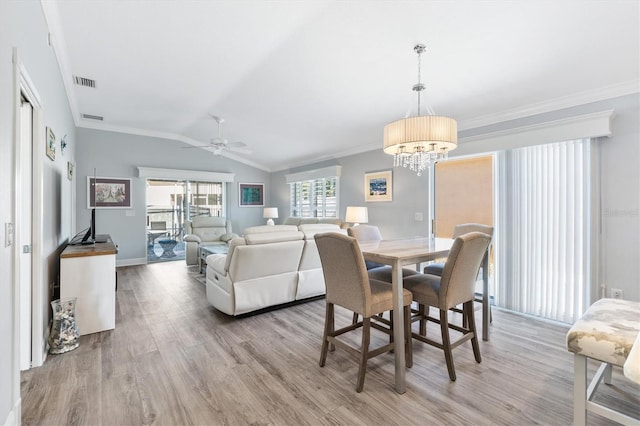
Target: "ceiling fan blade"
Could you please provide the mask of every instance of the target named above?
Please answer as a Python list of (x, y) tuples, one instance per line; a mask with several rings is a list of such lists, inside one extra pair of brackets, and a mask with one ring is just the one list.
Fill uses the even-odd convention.
[(183, 149), (203, 148), (211, 147), (215, 147), (214, 145), (210, 144), (207, 145), (189, 146), (180, 147)]
[(247, 146), (244, 142), (238, 141), (230, 143), (227, 144), (227, 146), (231, 148), (246, 148)]
[(249, 149), (245, 147), (230, 147), (226, 150), (236, 153), (245, 154), (252, 154), (252, 151)]

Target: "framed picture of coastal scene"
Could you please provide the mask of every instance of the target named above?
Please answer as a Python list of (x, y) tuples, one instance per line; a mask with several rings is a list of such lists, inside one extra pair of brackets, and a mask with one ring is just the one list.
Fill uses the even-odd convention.
[(373, 202), (392, 201), (392, 170), (387, 171), (370, 173), (365, 173), (364, 180), (364, 184), (365, 202)]
[(264, 207), (264, 184), (260, 183), (239, 183), (239, 203), (240, 207)]

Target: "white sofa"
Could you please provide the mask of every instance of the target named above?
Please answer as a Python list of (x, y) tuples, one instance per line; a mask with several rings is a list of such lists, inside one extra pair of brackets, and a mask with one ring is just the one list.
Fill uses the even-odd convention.
[(184, 226), (185, 228), (185, 234), (183, 238), (186, 246), (186, 261), (187, 265), (198, 265), (198, 249), (200, 244), (214, 244), (227, 245), (228, 242), (238, 234), (232, 234), (232, 226), (230, 221), (223, 217), (201, 216), (195, 216), (192, 221), (186, 221)]
[(290, 217), (286, 217), (283, 222), (284, 225), (293, 225), (297, 226), (309, 224), (334, 224), (338, 225), (342, 229), (347, 229), (350, 225), (346, 222), (345, 222), (338, 218), (310, 218)]
[(322, 295), (326, 293), (320, 260), (313, 235), (319, 232), (338, 232), (346, 234), (338, 225), (328, 224), (308, 224), (298, 226), (290, 225), (260, 226), (245, 229), (243, 237), (234, 238), (230, 243), (228, 254), (213, 254), (207, 257), (206, 292), (209, 303), (217, 309), (229, 315), (239, 315), (268, 307)]

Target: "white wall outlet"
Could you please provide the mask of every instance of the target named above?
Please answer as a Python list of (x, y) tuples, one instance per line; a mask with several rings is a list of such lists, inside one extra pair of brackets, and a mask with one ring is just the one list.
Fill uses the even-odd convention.
[(610, 290), (610, 294), (611, 298), (618, 299), (622, 299), (624, 298), (624, 294), (622, 289), (615, 288), (611, 288)]
[(422, 212), (416, 212), (415, 211), (414, 216), (415, 221), (422, 222), (424, 220)]

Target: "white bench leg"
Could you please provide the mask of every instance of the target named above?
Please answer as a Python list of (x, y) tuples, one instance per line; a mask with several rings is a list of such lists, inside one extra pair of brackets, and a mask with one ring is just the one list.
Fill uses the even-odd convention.
[(608, 385), (610, 385), (612, 382), (612, 364), (607, 363), (603, 375), (603, 382)]
[(586, 408), (587, 386), (587, 358), (576, 353), (574, 356), (574, 420), (574, 426), (582, 426), (586, 424)]

